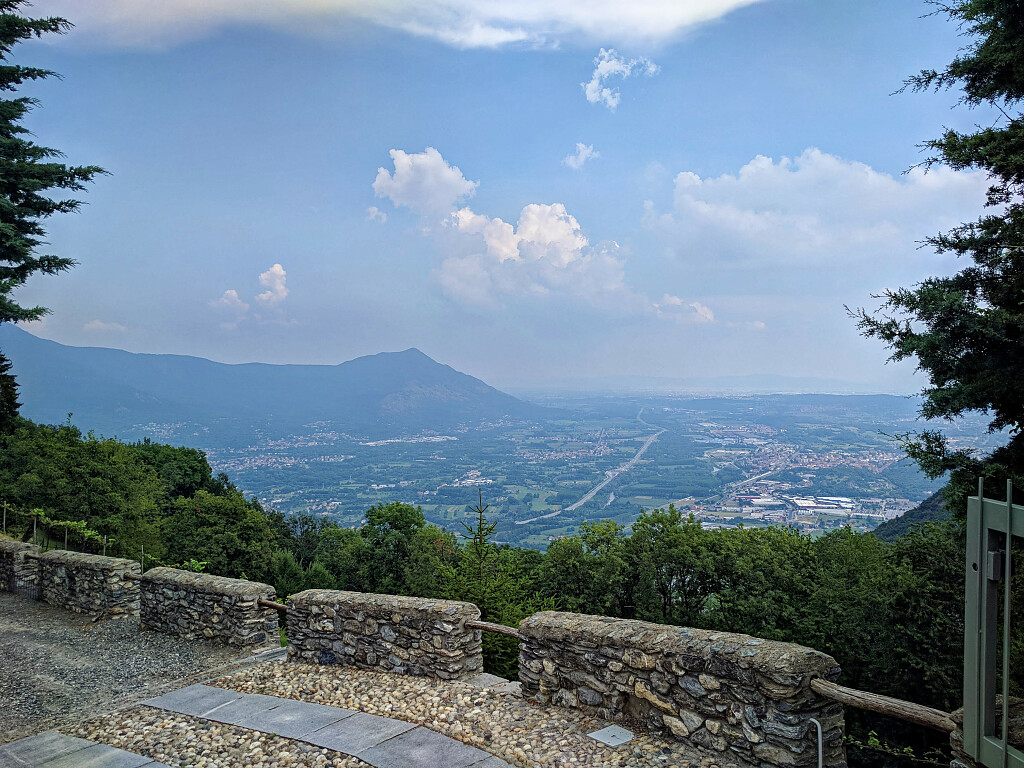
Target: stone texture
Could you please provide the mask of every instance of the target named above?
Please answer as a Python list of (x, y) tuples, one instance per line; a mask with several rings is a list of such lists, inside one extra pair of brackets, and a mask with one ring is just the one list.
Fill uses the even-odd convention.
[(146, 572), (139, 583), (141, 595), (140, 627), (188, 639), (206, 639), (237, 646), (259, 646), (275, 641), (278, 635), (278, 611), (257, 605), (259, 599), (275, 601), (275, 591), (272, 586), (261, 583), (203, 574), (158, 566)]
[(26, 554), (38, 556), (41, 550), (38, 546), (9, 539), (0, 539), (0, 591), (13, 591), (38, 584), (39, 572), (38, 560), (33, 557), (25, 558)]
[(482, 671), (481, 631), (465, 627), (466, 621), (480, 619), (480, 611), (475, 605), (460, 602), (326, 590), (306, 590), (290, 597), (287, 619), (288, 651), (291, 658), (317, 664), (344, 664), (366, 669), (380, 669), (396, 673), (450, 679), (470, 678)]
[(101, 615), (124, 614), (136, 614), (139, 610), (139, 592), (138, 583), (124, 578), (128, 574), (140, 575), (141, 567), (136, 561), (62, 550), (51, 550), (40, 555), (38, 559), (42, 597), (44, 601), (55, 606), (80, 613)]
[(721, 755), (723, 760), (740, 765), (813, 766), (817, 761), (816, 731), (808, 720), (816, 717), (823, 725), (825, 766), (845, 768), (843, 709), (809, 689), (812, 677), (835, 680), (840, 670), (833, 658), (809, 648), (735, 634), (568, 613), (541, 612), (520, 623), (520, 678), (524, 695), (538, 703), (577, 708), (606, 719), (662, 730), (681, 741)]

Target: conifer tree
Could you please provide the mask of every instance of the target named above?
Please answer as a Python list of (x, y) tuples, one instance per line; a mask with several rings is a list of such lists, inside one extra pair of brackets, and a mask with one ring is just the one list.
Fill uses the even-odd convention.
[[(73, 212), (81, 206), (80, 200), (59, 197), (65, 191), (83, 191), (85, 183), (104, 171), (96, 166), (69, 166), (59, 161), (63, 156), (59, 150), (39, 145), (32, 141), (28, 129), (21, 123), (37, 101), (31, 97), (20, 96), (0, 99), (0, 323), (37, 319), (48, 312), (44, 307), (21, 307), (12, 294), (36, 273), (53, 275), (68, 269), (75, 264), (72, 259), (39, 252), (45, 233), (42, 221), (56, 213)], [(11, 63), (11, 53), (16, 43), (49, 34), (65, 34), (72, 25), (63, 18), (30, 19), (17, 14), (27, 0), (0, 0), (0, 95), (10, 95), (28, 81), (44, 79), (57, 74), (49, 70)]]
[(1009, 429), (1009, 442), (984, 457), (951, 446), (939, 430), (903, 436), (906, 452), (933, 478), (952, 472), (946, 500), (956, 512), (962, 512), (979, 475), (993, 479), (987, 487), (996, 495), (1009, 477), (1024, 490), (1024, 399), (1020, 393), (1024, 374), (1024, 114), (1019, 110), (1024, 94), (1024, 0), (961, 0), (936, 4), (938, 11), (960, 25), (969, 43), (943, 71), (925, 70), (908, 79), (905, 87), (914, 90), (960, 88), (962, 105), (991, 107), (999, 117), (993, 125), (967, 134), (948, 129), (924, 146), (932, 152), (925, 165), (941, 164), (957, 170), (981, 170), (990, 175), (986, 215), (925, 240), (940, 253), (955, 253), (969, 263), (950, 277), (929, 277), (916, 286), (885, 292), (883, 306), (875, 313), (857, 310), (858, 327), (867, 336), (881, 339), (891, 350), (890, 360), (914, 359), (929, 379), (921, 411), (922, 417), (954, 419), (972, 411), (987, 414), (991, 432)]

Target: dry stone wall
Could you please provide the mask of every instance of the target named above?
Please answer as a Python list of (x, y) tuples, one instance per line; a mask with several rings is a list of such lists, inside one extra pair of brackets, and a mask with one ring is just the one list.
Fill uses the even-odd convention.
[(38, 546), (9, 539), (0, 539), (0, 591), (15, 591), (37, 585), (39, 571), (38, 562), (35, 558), (41, 553)]
[(146, 572), (140, 580), (140, 628), (153, 630), (189, 639), (206, 639), (232, 645), (246, 646), (261, 645), (278, 641), (278, 611), (257, 605), (259, 598), (275, 602), (275, 589), (267, 584), (197, 573), (158, 566)]
[(369, 669), (380, 669), (396, 673), (458, 680), (482, 672), (482, 651), (480, 630), (466, 627), (466, 621), (480, 619), (480, 611), (475, 605), (461, 602), (327, 590), (308, 590), (292, 596), (288, 603), (287, 626), (290, 658), (321, 664), (342, 664)]
[(809, 686), (812, 677), (835, 680), (840, 670), (833, 658), (808, 648), (741, 635), (568, 613), (541, 612), (521, 622), (520, 678), (524, 694), (536, 701), (586, 710), (602, 718), (666, 730), (681, 740), (718, 754), (722, 765), (773, 766), (811, 766), (817, 764), (817, 733), (811, 718), (818, 719), (823, 729), (824, 766), (846, 768), (845, 752), (842, 743), (844, 724), (842, 706), (816, 695)]
[(139, 613), (139, 590), (137, 582), (127, 579), (126, 574), (138, 575), (142, 569), (137, 561), (62, 550), (53, 550), (42, 554), (38, 558), (42, 598), (47, 603), (80, 613), (95, 614), (112, 614)]

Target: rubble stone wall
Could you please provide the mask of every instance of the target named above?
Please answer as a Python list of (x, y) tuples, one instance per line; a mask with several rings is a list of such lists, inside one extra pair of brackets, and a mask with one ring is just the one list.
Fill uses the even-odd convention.
[(275, 601), (275, 589), (267, 584), (197, 573), (158, 566), (146, 572), (139, 581), (141, 594), (140, 627), (188, 639), (206, 639), (232, 645), (258, 646), (276, 642), (278, 638), (278, 614), (276, 610), (258, 606), (258, 599)]
[(817, 766), (817, 733), (812, 717), (822, 725), (824, 766), (845, 768), (843, 707), (817, 695), (809, 688), (812, 677), (835, 681), (840, 670), (833, 658), (809, 648), (742, 635), (660, 625), (645, 622), (565, 613), (543, 612), (524, 619), (520, 626), (521, 638), (519, 672), (524, 695), (537, 702), (586, 710), (602, 718), (664, 730), (681, 740), (717, 754), (722, 765), (777, 766)]
[(288, 651), (290, 658), (318, 664), (342, 664), (363, 668), (444, 679), (462, 679), (482, 672), (481, 630), (466, 627), (465, 622), (480, 619), (480, 611), (475, 605), (461, 602), (327, 590), (308, 590), (294, 595), (289, 600), (287, 617)]
[(139, 613), (139, 584), (124, 577), (128, 574), (140, 575), (141, 567), (137, 561), (62, 550), (51, 550), (40, 555), (38, 559), (42, 598), (46, 602), (55, 606), (81, 613), (101, 615), (110, 614)]
[(9, 539), (0, 539), (0, 591), (12, 591), (38, 584), (39, 572), (38, 560), (33, 557), (25, 558), (26, 554), (38, 556), (41, 550), (38, 546)]

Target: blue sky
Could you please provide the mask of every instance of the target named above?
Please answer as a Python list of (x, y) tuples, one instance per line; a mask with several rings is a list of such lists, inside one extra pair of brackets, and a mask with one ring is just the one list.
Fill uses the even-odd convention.
[(20, 298), (52, 307), (53, 315), (28, 330), (64, 343), (197, 355), (227, 362), (335, 363), (363, 354), (412, 347), (501, 387), (620, 374), (668, 377), (768, 374), (838, 378), (878, 391), (913, 391), (912, 364), (887, 365), (880, 344), (859, 338), (842, 305), (872, 305), (871, 293), (956, 269), (956, 262), (917, 247), (921, 238), (981, 213), (986, 179), (971, 173), (905, 171), (923, 158), (917, 145), (946, 126), (968, 128), (988, 116), (954, 106), (955, 93), (893, 95), (908, 74), (947, 63), (960, 44), (955, 28), (918, 1), (722, 0), (599, 2), (520, 0), (164, 0), (156, 6), (136, 0), (36, 0), (34, 14), (60, 13), (77, 25), (65, 39), (21, 45), (16, 60), (55, 69), (64, 76), (25, 89), (42, 102), (28, 122), (40, 143), (61, 148), (72, 163), (99, 163), (112, 173), (93, 184), (81, 213), (50, 222), (52, 248), (81, 262), (74, 272), (31, 282)]

